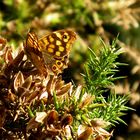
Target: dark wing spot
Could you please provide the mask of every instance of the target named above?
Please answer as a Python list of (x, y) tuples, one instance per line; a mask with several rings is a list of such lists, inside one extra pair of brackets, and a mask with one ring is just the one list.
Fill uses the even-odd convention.
[(58, 60), (57, 65), (61, 65), (61, 62), (59, 61)]
[(58, 70), (57, 69), (57, 68), (54, 64), (52, 67), (53, 72), (54, 71)]
[(63, 35), (63, 39), (67, 39), (69, 37), (67, 35)]

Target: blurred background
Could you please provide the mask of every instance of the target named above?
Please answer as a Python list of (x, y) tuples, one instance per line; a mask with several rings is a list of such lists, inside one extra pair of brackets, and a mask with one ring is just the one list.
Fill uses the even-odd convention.
[(18, 47), (23, 46), (23, 42), (25, 42), (27, 34), (29, 30), (33, 29), (40, 38), (43, 35), (56, 30), (69, 28), (73, 30), (77, 33), (77, 40), (73, 46), (70, 56), (70, 61), (68, 69), (64, 70), (63, 79), (67, 82), (72, 81), (76, 85), (84, 83), (81, 73), (84, 73), (84, 65), (87, 60), (89, 56), (88, 47), (92, 48), (97, 54), (102, 47), (99, 37), (101, 37), (107, 44), (112, 42), (113, 39), (119, 34), (117, 45), (122, 48), (125, 52), (116, 60), (119, 62), (126, 63), (129, 65), (118, 67), (119, 71), (115, 76), (126, 76), (124, 80), (116, 81), (114, 88), (117, 94), (130, 94), (130, 100), (128, 106), (133, 108), (137, 111), (129, 111), (128, 114), (123, 117), (123, 120), (129, 125), (119, 124), (114, 128), (114, 135), (112, 140), (140, 140), (140, 45), (140, 0), (66, 0), (30, 0), (26, 1), (22, 0), (0, 0), (0, 36), (6, 38), (9, 45), (16, 49)]

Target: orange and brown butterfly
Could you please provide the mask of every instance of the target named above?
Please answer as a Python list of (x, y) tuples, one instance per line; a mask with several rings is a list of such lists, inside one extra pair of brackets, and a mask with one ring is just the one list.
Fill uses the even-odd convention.
[(46, 75), (48, 72), (48, 69), (51, 74), (56, 74), (62, 73), (63, 69), (67, 67), (69, 59), (69, 56), (72, 44), (73, 44), (76, 39), (76, 33), (73, 31), (67, 29), (65, 30), (60, 30), (53, 32), (48, 35), (43, 36), (42, 38), (38, 39), (37, 35), (33, 32), (29, 32), (27, 35), (26, 44), (24, 48), (26, 53), (28, 57), (35, 66), (40, 72), (41, 74)]

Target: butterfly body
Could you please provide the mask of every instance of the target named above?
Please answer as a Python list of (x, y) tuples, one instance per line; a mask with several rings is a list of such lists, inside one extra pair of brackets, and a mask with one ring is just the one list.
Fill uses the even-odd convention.
[(28, 33), (26, 41), (25, 50), (26, 54), (36, 67), (42, 74), (46, 73), (46, 68), (53, 74), (57, 74), (62, 73), (62, 70), (67, 67), (70, 53), (71, 47), (76, 38), (76, 34), (73, 31), (69, 30), (60, 30), (56, 31), (51, 33), (51, 34), (43, 36), (42, 38), (38, 39), (37, 35), (35, 33), (31, 32)]

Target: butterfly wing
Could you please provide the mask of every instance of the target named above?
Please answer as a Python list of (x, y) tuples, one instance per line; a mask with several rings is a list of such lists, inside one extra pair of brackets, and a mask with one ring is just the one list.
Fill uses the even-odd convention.
[(58, 59), (56, 58), (61, 58), (69, 54), (71, 49), (71, 44), (75, 41), (76, 37), (76, 35), (73, 31), (67, 30), (59, 30), (57, 31), (52, 33), (47, 36), (45, 36), (39, 39), (38, 43), (40, 47), (40, 50), (43, 51), (45, 50), (51, 55), (55, 58)]
[(42, 55), (42, 54), (38, 49), (39, 47), (38, 42), (38, 38), (34, 32), (30, 32), (27, 34), (26, 45), (24, 47), (25, 53), (26, 51), (27, 56), (36, 67), (40, 72), (42, 74), (46, 76), (47, 74), (47, 70), (43, 62)]
[(39, 39), (38, 38), (35, 33), (33, 33), (29, 32), (27, 36), (25, 50), (27, 54), (27, 55), (33, 63), (41, 73), (44, 73), (46, 66), (50, 70), (55, 74), (63, 73), (62, 72), (62, 70), (67, 67), (69, 58), (69, 54), (71, 49), (71, 44), (75, 41), (76, 37), (76, 35), (73, 31), (67, 30), (61, 30), (54, 32)]
[(49, 64), (50, 69), (55, 73), (61, 73), (63, 69), (67, 67), (69, 58), (69, 55), (71, 48), (72, 43), (74, 42), (76, 38), (76, 34), (72, 31), (68, 30), (59, 30), (41, 38), (38, 43), (40, 47), (40, 51), (42, 52), (42, 55), (44, 59), (44, 61), (47, 65)]

